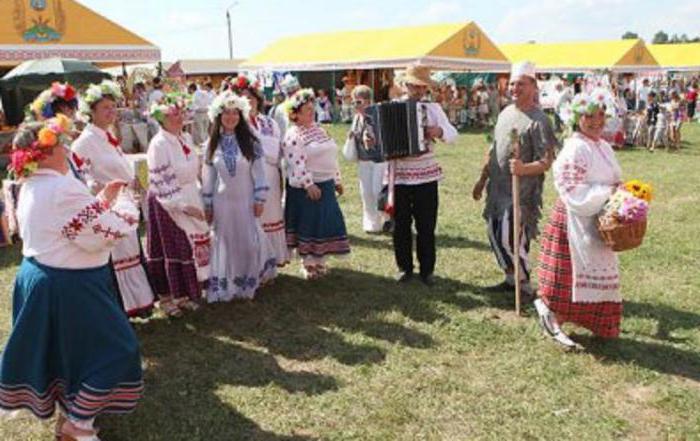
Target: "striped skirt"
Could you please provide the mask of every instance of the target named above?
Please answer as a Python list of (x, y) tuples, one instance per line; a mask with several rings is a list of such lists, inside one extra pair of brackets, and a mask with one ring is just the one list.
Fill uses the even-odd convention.
[(301, 257), (312, 256), (318, 258), (322, 258), (329, 255), (345, 255), (351, 252), (343, 215), (335, 195), (335, 185), (333, 180), (315, 184), (322, 190), (322, 198), (318, 201), (312, 201), (307, 195), (306, 190), (288, 186), (285, 207), (285, 212), (287, 247), (296, 248), (298, 253)]
[(41, 419), (51, 418), (58, 404), (71, 419), (88, 420), (104, 413), (127, 413), (134, 409), (143, 392), (141, 361), (137, 339), (126, 317), (117, 302), (109, 267), (74, 270), (60, 269), (44, 266), (32, 258), (25, 258), (16, 277), (13, 298), (13, 326), (6, 346), (0, 359), (0, 409), (7, 411), (28, 410)]
[(555, 314), (560, 324), (570, 322), (585, 328), (589, 330), (599, 337), (614, 338), (619, 336), (622, 313), (623, 308), (622, 303), (612, 302), (586, 303), (576, 303), (572, 302), (573, 273), (567, 233), (567, 214), (565, 204), (559, 199), (553, 208), (551, 216), (542, 236), (538, 275), (539, 284), (538, 291), (539, 295), (542, 299)]

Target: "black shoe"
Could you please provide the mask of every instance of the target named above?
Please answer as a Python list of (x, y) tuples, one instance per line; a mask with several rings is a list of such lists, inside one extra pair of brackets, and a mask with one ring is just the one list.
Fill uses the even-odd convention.
[(394, 227), (394, 221), (392, 220), (388, 220), (386, 221), (385, 221), (382, 227), (382, 232), (387, 233), (393, 233)]
[(435, 285), (435, 281), (433, 275), (424, 275), (426, 276), (421, 275), (420, 278), (422, 283), (428, 287), (432, 287)]
[(491, 286), (484, 287), (483, 290), (487, 292), (503, 292), (514, 291), (515, 287), (507, 282), (505, 281), (504, 281), (499, 284)]
[(398, 283), (406, 283), (412, 280), (413, 276), (413, 272), (399, 272), (396, 277), (397, 284)]

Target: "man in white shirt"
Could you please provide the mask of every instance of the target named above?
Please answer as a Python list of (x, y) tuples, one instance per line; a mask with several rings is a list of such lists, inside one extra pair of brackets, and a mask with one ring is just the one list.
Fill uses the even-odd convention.
[(207, 113), (210, 105), (214, 98), (214, 94), (211, 91), (211, 83), (208, 83), (204, 88), (196, 86), (193, 96), (194, 124), (192, 136), (195, 143), (199, 145), (203, 144), (208, 139), (210, 122)]

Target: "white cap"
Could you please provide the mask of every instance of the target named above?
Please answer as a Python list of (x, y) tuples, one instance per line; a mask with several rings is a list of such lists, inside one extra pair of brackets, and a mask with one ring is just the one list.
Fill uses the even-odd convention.
[(527, 61), (523, 61), (512, 65), (510, 80), (513, 81), (523, 76), (529, 77), (536, 80), (536, 72), (535, 65), (531, 62)]

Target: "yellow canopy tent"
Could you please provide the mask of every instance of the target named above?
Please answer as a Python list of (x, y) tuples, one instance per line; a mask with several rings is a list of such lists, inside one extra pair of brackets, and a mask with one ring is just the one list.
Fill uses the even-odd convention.
[(79, 59), (93, 62), (103, 65), (126, 63), (160, 62), (160, 49), (148, 41), (140, 37), (73, 0), (1, 0), (0, 5), (0, 66), (13, 67), (26, 60), (58, 57)]
[(638, 39), (623, 40), (555, 43), (502, 44), (500, 48), (512, 62), (530, 61), (535, 63), (538, 72), (582, 72), (607, 69), (615, 72), (629, 73), (658, 70), (659, 66), (656, 60), (642, 40)]
[(649, 49), (658, 62), (661, 67), (666, 70), (681, 71), (700, 71), (700, 43), (688, 43), (684, 44), (658, 44), (648, 45)]
[(458, 24), (445, 24), (387, 29), (322, 33), (291, 37), (280, 39), (242, 64), (241, 68), (253, 70), (258, 69), (301, 71), (326, 71), (330, 70), (398, 68), (413, 62), (444, 70), (507, 71), (511, 65), (499, 49), (474, 22)]

